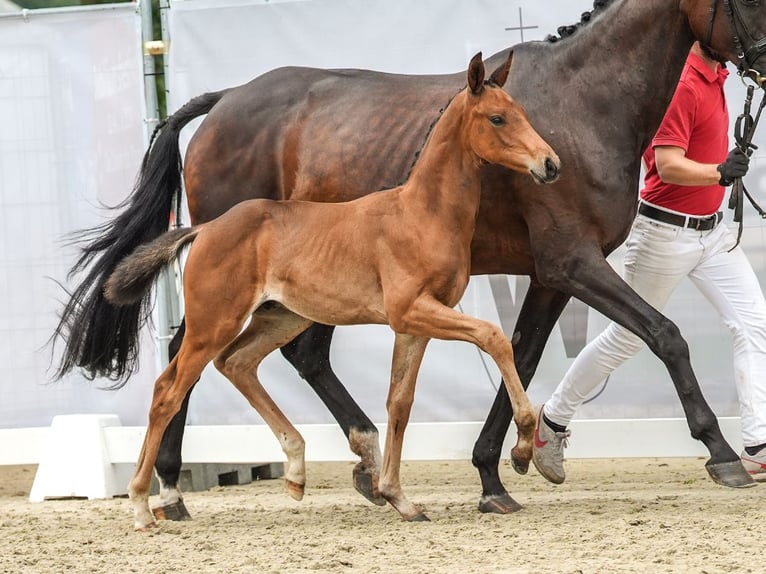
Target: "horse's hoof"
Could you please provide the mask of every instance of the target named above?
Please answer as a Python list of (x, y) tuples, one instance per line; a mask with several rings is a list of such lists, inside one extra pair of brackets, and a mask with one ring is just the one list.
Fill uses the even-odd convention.
[(432, 521), (423, 513), (421, 512), (411, 517), (406, 519), (409, 522), (428, 522)]
[(143, 526), (136, 526), (135, 529), (136, 532), (147, 532), (158, 527), (158, 526), (156, 522), (152, 522), (148, 524)]
[(157, 520), (184, 521), (193, 519), (192, 518), (182, 499), (176, 502), (152, 508), (152, 512)]
[(712, 464), (706, 463), (706, 469), (714, 482), (721, 485), (736, 488), (745, 488), (757, 485), (751, 476), (745, 469), (740, 460), (735, 461)]
[(381, 495), (375, 495), (372, 475), (368, 472), (358, 471), (354, 468), (353, 475), (353, 483), (356, 490), (369, 501), (376, 505), (381, 506), (386, 505), (386, 500)]
[(512, 467), (518, 474), (525, 475), (527, 474), (529, 467), (529, 461), (523, 461), (512, 456), (511, 459)]
[(485, 513), (508, 514), (517, 512), (523, 509), (523, 506), (517, 502), (507, 493), (500, 495), (483, 496), (478, 507), (480, 512)]
[(287, 490), (290, 497), (297, 501), (301, 501), (304, 495), (305, 485), (297, 483), (288, 479), (285, 479)]

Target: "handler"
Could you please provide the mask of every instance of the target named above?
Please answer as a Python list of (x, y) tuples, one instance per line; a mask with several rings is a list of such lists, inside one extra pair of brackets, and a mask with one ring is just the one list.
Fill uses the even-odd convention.
[[(752, 266), (739, 246), (733, 249), (735, 237), (722, 222), (721, 206), (727, 186), (747, 173), (749, 157), (736, 148), (727, 153), (729, 119), (724, 90), (728, 72), (718, 56), (696, 42), (692, 47), (675, 94), (655, 137), (643, 157), (646, 169), (645, 186), (641, 192), (638, 213), (627, 241), (624, 262), (625, 281), (646, 301), (661, 311), (683, 278), (688, 277), (715, 308), (733, 336), (734, 375), (739, 401), (744, 450), (740, 456), (746, 469), (756, 479), (766, 479), (766, 301)], [(578, 407), (605, 378), (644, 346), (641, 339), (616, 323), (612, 324), (581, 351), (548, 402), (540, 408), (535, 435), (533, 461), (539, 472), (550, 481), (557, 484), (564, 482), (563, 449), (571, 432), (567, 428)]]

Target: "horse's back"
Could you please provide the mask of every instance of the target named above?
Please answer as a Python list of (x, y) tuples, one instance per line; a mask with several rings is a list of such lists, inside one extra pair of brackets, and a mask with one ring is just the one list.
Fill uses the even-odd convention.
[(288, 67), (274, 70), (228, 92), (207, 116), (193, 136), (186, 155), (185, 181), (190, 212), (193, 222), (209, 221), (242, 200), (257, 197), (335, 202), (346, 201), (373, 191), (396, 186), (405, 180), (432, 125), (451, 98), (462, 87), (462, 74), (439, 76), (410, 76), (362, 70), (328, 70)]

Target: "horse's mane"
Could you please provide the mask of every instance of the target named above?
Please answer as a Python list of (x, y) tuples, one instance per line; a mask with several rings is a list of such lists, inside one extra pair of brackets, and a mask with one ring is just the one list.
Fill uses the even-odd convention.
[(586, 24), (598, 13), (610, 5), (613, 0), (594, 0), (593, 5), (593, 10), (584, 12), (581, 16), (580, 22), (570, 25), (564, 25), (557, 28), (558, 35), (548, 35), (545, 40), (552, 43), (559, 41), (572, 35), (582, 26)]

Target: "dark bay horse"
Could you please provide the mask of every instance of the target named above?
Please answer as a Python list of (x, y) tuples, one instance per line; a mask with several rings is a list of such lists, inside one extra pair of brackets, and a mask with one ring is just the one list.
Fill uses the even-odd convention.
[(469, 63), (466, 87), (452, 99), (427, 140), (407, 181), (401, 186), (341, 203), (254, 199), (242, 202), (211, 222), (170, 231), (126, 257), (106, 281), (104, 293), (113, 305), (132, 304), (145, 298), (161, 270), (176, 259), (186, 245), (192, 244), (184, 269), (185, 336), (177, 354), (156, 381), (144, 443), (129, 490), (138, 531), (157, 525), (148, 504), (152, 471), (165, 428), (210, 360), (234, 384), (272, 429), (288, 459), (285, 477), (292, 498), (302, 500), (305, 482), (304, 440), (260, 384), (256, 371), (263, 359), (317, 322), (336, 325), (389, 324), (395, 335), (388, 402), (388, 429), (378, 485), (380, 494), (408, 521), (428, 520), (421, 510), (407, 499), (400, 482), (401, 451), (422, 357), (431, 338), (473, 342), (497, 361), (510, 396), (519, 438), (511, 453), (514, 461), (525, 473), (531, 459), (535, 414), (514, 366), (513, 348), (499, 327), (453, 310), (464, 294), (470, 278), (471, 241), (480, 202), (482, 164), (492, 164), (530, 175), (541, 184), (556, 180), (560, 160), (529, 123), (523, 110), (502, 88), (510, 70), (511, 56), (486, 80), (480, 52)]
[[(472, 274), (526, 274), (532, 279), (517, 320), (513, 341), (517, 369), (525, 386), (531, 381), (548, 337), (570, 297), (575, 297), (640, 336), (666, 366), (683, 405), (692, 437), (703, 442), (711, 454), (706, 467), (715, 481), (734, 487), (751, 483), (736, 454), (724, 439), (691, 367), (687, 345), (676, 326), (636, 295), (604, 259), (625, 240), (636, 211), (641, 155), (651, 139), (672, 96), (692, 42), (699, 39), (742, 68), (765, 71), (766, 5), (760, 0), (598, 0), (580, 25), (562, 28), (557, 42), (529, 42), (514, 47), (514, 65), (506, 88), (525, 107), (534, 126), (557, 151), (565, 170), (544, 198), (527, 179), (502, 168), (486, 166), (482, 175), (482, 199), (472, 246)], [(190, 142), (184, 163), (186, 193), (193, 224), (210, 220), (246, 198), (259, 197), (346, 201), (370, 190), (393, 186), (404, 180), (437, 112), (461, 86), (465, 75), (407, 76), (360, 70), (287, 69), (271, 71), (244, 85), (193, 99), (164, 122), (144, 160), (137, 185), (123, 212), (102, 227), (92, 230), (77, 269), (87, 268), (86, 276), (73, 292), (56, 333), (66, 341), (60, 375), (78, 366), (91, 376), (107, 376), (121, 382), (134, 366), (138, 331), (147, 303), (117, 308), (105, 301), (101, 290), (107, 276), (128, 252), (166, 231), (171, 210), (182, 191), (178, 133), (192, 118), (208, 114)], [(346, 433), (376, 431), (334, 375), (328, 359), (332, 328), (315, 325), (281, 350), (323, 400)], [(483, 512), (512, 512), (520, 507), (505, 490), (497, 472), (503, 441), (513, 413), (502, 385), (472, 454), (484, 488), (479, 506)], [(186, 402), (167, 432), (156, 466), (168, 501), (181, 499), (176, 489)], [(368, 479), (377, 463), (351, 440), (351, 449), (363, 458), (353, 473), (356, 486), (374, 501)], [(170, 348), (176, 350), (184, 331), (182, 324)], [(505, 56), (497, 54), (487, 64), (497, 66)]]

